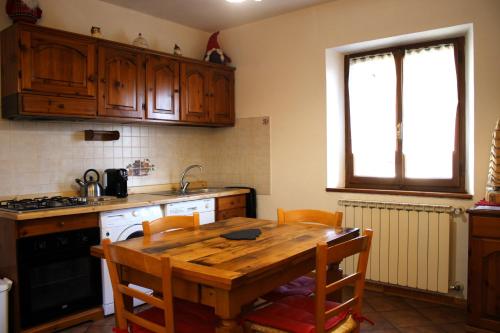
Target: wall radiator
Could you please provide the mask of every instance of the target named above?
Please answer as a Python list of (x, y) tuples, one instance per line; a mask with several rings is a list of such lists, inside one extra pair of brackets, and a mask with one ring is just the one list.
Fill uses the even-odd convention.
[[(366, 278), (369, 280), (431, 291), (445, 293), (449, 292), (450, 248), (450, 229), (451, 221), (454, 216), (463, 213), (462, 209), (449, 206), (347, 200), (339, 200), (338, 204), (342, 207), (345, 227), (370, 228), (374, 231)], [(357, 263), (357, 256), (351, 256), (342, 262), (341, 267), (347, 275), (355, 271)]]

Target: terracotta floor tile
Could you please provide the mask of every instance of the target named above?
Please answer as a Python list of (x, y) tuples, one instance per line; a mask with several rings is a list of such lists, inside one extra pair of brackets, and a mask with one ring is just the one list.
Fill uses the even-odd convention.
[(439, 306), (441, 307), (429, 308), (425, 309), (425, 308), (416, 310), (436, 324), (461, 323), (465, 322), (466, 314), (465, 310), (449, 307)]
[(367, 298), (367, 299), (363, 300), (372, 307), (375, 311), (382, 312), (387, 311), (404, 310), (408, 310), (412, 309), (404, 300), (403, 298), (393, 296), (389, 296), (383, 295), (383, 296)]
[(93, 325), (89, 327), (89, 329), (85, 332), (88, 333), (112, 333), (113, 331), (114, 326), (107, 325), (103, 326)]
[(412, 309), (410, 310), (405, 310), (393, 311), (381, 312), (384, 318), (388, 321), (394, 326), (399, 329), (407, 327), (428, 326), (434, 325), (431, 321), (416, 311)]
[(432, 308), (442, 306), (439, 304), (428, 302), (422, 301), (409, 298), (404, 298), (405, 303), (406, 303), (412, 307), (417, 309), (424, 308)]
[(466, 327), (465, 323), (455, 323), (453, 324), (449, 324), (439, 325), (439, 326), (442, 331), (442, 332), (449, 333), (465, 333), (466, 331)]
[(410, 327), (400, 328), (400, 331), (407, 333), (443, 333), (443, 331), (440, 327), (436, 326), (418, 326), (416, 327)]
[(372, 321), (376, 325), (371, 325), (371, 324), (367, 322), (363, 322), (361, 325), (361, 329), (362, 331), (371, 332), (378, 332), (382, 330), (392, 329), (396, 328), (385, 318), (379, 313), (377, 312), (373, 312), (371, 313), (366, 313), (365, 316), (368, 319)]

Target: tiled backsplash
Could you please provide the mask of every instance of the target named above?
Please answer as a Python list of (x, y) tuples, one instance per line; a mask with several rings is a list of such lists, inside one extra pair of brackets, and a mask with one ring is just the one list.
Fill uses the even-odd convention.
[[(155, 165), (155, 169), (150, 175), (143, 177), (129, 177), (129, 186), (137, 186), (178, 182), (181, 171), (189, 164), (200, 164), (204, 166), (203, 176), (193, 172), (192, 180), (208, 180), (210, 185), (239, 185), (258, 186), (261, 193), (269, 191), (269, 126), (262, 127), (262, 118), (238, 119), (235, 128), (224, 129), (139, 125), (100, 124), (85, 122), (19, 121), (0, 120), (0, 196), (4, 196), (37, 193), (62, 192), (78, 188), (73, 179), (81, 177), (86, 169), (94, 168), (101, 172), (107, 168), (123, 168), (139, 159), (148, 159)], [(118, 130), (121, 135), (120, 140), (104, 142), (96, 141), (84, 141), (83, 131), (87, 129), (102, 130)]]

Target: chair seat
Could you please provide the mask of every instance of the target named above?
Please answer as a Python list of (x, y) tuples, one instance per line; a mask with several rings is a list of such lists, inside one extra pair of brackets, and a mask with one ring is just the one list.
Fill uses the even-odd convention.
[[(195, 332), (200, 333), (214, 333), (219, 320), (215, 314), (213, 308), (200, 304), (190, 302), (178, 299), (174, 299), (174, 324), (176, 333), (191, 333)], [(162, 309), (152, 307), (139, 313), (138, 316), (162, 326), (165, 324), (164, 319), (164, 313)], [(152, 333), (152, 332), (136, 324), (131, 324), (131, 333)]]
[[(315, 303), (314, 298), (305, 296), (288, 296), (266, 307), (257, 310), (244, 316), (244, 320), (252, 322), (262, 326), (274, 328), (282, 331), (296, 333), (315, 333)], [(350, 313), (346, 311), (330, 319), (325, 322), (325, 331), (330, 331), (344, 323), (345, 319), (350, 319)], [(326, 311), (335, 308), (338, 304), (334, 302), (326, 301)], [(351, 327), (353, 330), (355, 327)]]
[(315, 279), (307, 276), (302, 276), (292, 281), (277, 288), (261, 297), (265, 300), (273, 302), (288, 296), (309, 296), (314, 292), (315, 288)]

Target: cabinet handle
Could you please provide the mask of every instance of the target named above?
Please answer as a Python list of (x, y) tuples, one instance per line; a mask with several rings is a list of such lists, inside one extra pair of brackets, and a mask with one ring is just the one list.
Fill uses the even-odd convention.
[(88, 77), (88, 81), (93, 83), (95, 80), (95, 75), (91, 74), (93, 75), (91, 75)]
[(66, 222), (59, 222), (59, 226), (62, 227), (64, 227), (65, 223)]
[(116, 88), (120, 88), (122, 85), (120, 81), (115, 81), (114, 85)]
[(64, 109), (65, 105), (64, 104), (60, 104), (59, 103), (58, 108), (63, 109)]
[(174, 93), (179, 93), (179, 89), (174, 89)]
[(106, 84), (106, 79), (102, 78), (100, 81), (101, 83)]

